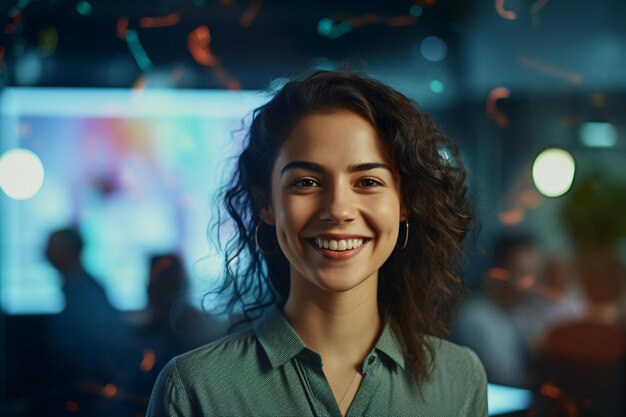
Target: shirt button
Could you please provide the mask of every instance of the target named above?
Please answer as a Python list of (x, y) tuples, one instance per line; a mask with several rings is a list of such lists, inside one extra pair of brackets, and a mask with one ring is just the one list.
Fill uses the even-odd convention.
[(370, 356), (368, 360), (368, 365), (372, 365), (375, 361), (376, 360), (375, 356)]

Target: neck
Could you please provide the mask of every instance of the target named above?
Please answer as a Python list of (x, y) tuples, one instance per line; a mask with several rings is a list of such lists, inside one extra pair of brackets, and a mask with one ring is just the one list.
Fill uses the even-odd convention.
[(292, 280), (290, 294), (284, 309), (284, 315), (307, 346), (321, 355), (325, 367), (342, 366), (350, 365), (359, 369), (362, 362), (375, 344), (380, 334), (382, 327), (377, 301), (377, 279), (371, 279), (350, 290), (342, 292), (331, 292), (323, 290), (307, 281), (300, 280)]

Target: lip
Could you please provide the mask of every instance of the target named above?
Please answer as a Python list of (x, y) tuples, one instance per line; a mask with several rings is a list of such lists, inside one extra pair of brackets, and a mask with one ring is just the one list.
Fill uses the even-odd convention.
[(353, 234), (331, 234), (325, 233), (327, 234), (321, 234), (315, 235), (306, 239), (312, 239), (319, 238), (327, 240), (338, 240), (357, 239), (370, 240), (372, 239), (366, 236)]
[[(306, 238), (305, 241), (318, 253), (327, 259), (336, 261), (343, 260), (347, 260), (355, 256), (359, 253), (369, 244), (372, 239), (364, 236), (343, 234), (321, 234), (311, 238)], [(359, 239), (363, 239), (363, 243), (359, 248), (341, 251), (337, 251), (321, 248), (314, 242), (316, 238), (331, 240)]]

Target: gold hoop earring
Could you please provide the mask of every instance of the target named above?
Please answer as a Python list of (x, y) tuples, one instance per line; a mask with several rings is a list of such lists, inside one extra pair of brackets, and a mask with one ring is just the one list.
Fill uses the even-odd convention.
[(274, 253), (278, 247), (278, 246), (273, 249), (270, 251), (264, 251), (261, 247), (258, 240), (258, 234), (259, 228), (263, 221), (258, 221), (260, 222), (256, 225), (255, 230), (254, 236), (255, 242), (257, 248), (262, 254), (266, 255), (270, 255)]
[(396, 243), (396, 247), (400, 250), (404, 250), (407, 247), (409, 234), (409, 225), (408, 220), (405, 219), (405, 234), (404, 241), (402, 246), (398, 246)]

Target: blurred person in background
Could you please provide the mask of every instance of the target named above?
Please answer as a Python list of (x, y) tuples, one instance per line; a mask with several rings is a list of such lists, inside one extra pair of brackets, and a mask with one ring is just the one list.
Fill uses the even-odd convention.
[(528, 366), (529, 354), (523, 321), (520, 316), (520, 310), (536, 280), (538, 256), (532, 237), (523, 235), (506, 235), (499, 238), (494, 245), (494, 255), (492, 263), (484, 278), (482, 291), (469, 297), (460, 310), (453, 331), (453, 340), (474, 350), (484, 364), (489, 382), (498, 384), (514, 386), (529, 386)]
[(523, 323), (525, 338), (532, 352), (536, 351), (537, 346), (541, 344), (546, 332), (556, 325), (582, 317), (585, 311), (585, 304), (578, 285), (576, 269), (569, 258), (563, 255), (551, 255), (545, 262), (538, 276), (538, 281), (520, 308), (520, 316)]
[(620, 304), (624, 302), (626, 286), (626, 270), (616, 255), (610, 251), (600, 251), (593, 253), (588, 253), (579, 261), (581, 278), (581, 286), (586, 306), (584, 316), (578, 320), (558, 325), (549, 331), (541, 348), (537, 371), (537, 384), (538, 396), (534, 409), (536, 417), (557, 417), (566, 416), (593, 417), (622, 417), (626, 411), (625, 402), (625, 387), (626, 334), (619, 322), (619, 314)]
[(138, 337), (134, 345), (143, 352), (143, 359), (140, 366), (141, 370), (134, 387), (138, 393), (147, 398), (161, 369), (174, 356), (214, 340), (227, 333), (227, 320), (221, 321), (201, 311), (191, 304), (188, 297), (189, 279), (180, 256), (174, 253), (167, 253), (152, 256), (149, 261), (149, 273), (147, 290), (148, 296), (148, 308), (134, 319)]
[(189, 279), (181, 258), (176, 253), (154, 255), (150, 260), (149, 281), (147, 290), (148, 294), (148, 317), (144, 324), (144, 331), (148, 334), (158, 335), (165, 341), (172, 353), (171, 357), (210, 341), (222, 335), (218, 323), (211, 321), (211, 317), (192, 305), (189, 300)]
[(39, 415), (63, 415), (106, 416), (117, 411), (118, 401), (107, 398), (107, 393), (116, 392), (127, 380), (128, 367), (131, 362), (130, 332), (119, 311), (110, 304), (104, 289), (83, 266), (81, 259), (84, 242), (79, 230), (73, 227), (68, 227), (53, 232), (49, 237), (45, 254), (50, 263), (59, 273), (62, 279), (62, 288), (65, 298), (65, 308), (60, 314), (51, 317), (48, 323), (46, 338), (49, 348), (47, 362), (50, 370), (55, 376), (56, 385), (52, 391), (56, 393), (52, 398), (39, 404)]

